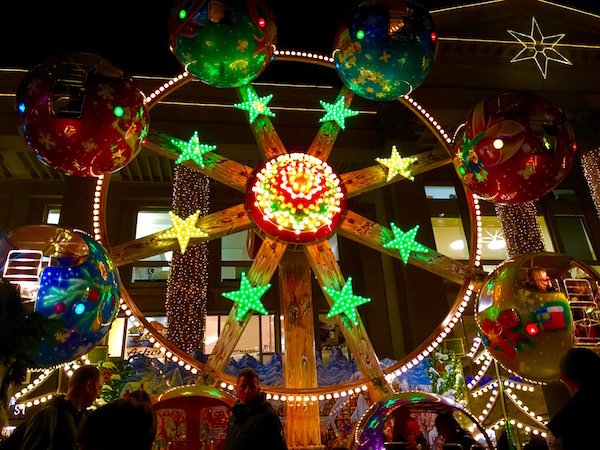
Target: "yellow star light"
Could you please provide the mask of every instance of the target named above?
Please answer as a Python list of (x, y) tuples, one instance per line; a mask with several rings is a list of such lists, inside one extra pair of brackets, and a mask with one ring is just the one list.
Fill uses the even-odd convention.
[(571, 65), (573, 63), (557, 51), (555, 47), (565, 35), (564, 33), (550, 36), (543, 36), (535, 17), (532, 17), (531, 31), (529, 35), (511, 30), (506, 30), (523, 45), (523, 49), (511, 60), (511, 63), (533, 59), (541, 72), (544, 79), (547, 77), (548, 61), (551, 60), (562, 64)]
[(159, 239), (176, 238), (179, 242), (181, 252), (184, 253), (191, 237), (206, 237), (208, 234), (195, 227), (200, 212), (199, 210), (184, 219), (181, 218), (171, 211), (169, 213), (173, 226), (173, 227), (163, 232), (159, 235)]
[(390, 158), (376, 158), (376, 161), (385, 166), (388, 167), (388, 171), (387, 182), (393, 179), (396, 175), (400, 175), (413, 181), (414, 181), (414, 177), (410, 172), (409, 167), (418, 159), (415, 157), (401, 157), (395, 145), (393, 145), (391, 156)]

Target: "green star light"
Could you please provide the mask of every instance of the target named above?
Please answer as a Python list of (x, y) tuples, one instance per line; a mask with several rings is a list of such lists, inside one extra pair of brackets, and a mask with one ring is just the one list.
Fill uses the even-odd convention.
[(260, 300), (263, 294), (272, 286), (269, 284), (262, 286), (252, 287), (244, 272), (242, 272), (241, 277), (240, 290), (222, 293), (223, 296), (237, 303), (238, 307), (236, 319), (241, 322), (251, 309), (264, 315), (268, 315), (268, 312)]
[(234, 107), (239, 109), (248, 111), (249, 115), (249, 122), (251, 125), (258, 115), (265, 115), (271, 117), (275, 117), (275, 115), (267, 106), (273, 96), (273, 94), (263, 97), (258, 97), (255, 91), (249, 87), (247, 89), (248, 100), (241, 103), (234, 104)]
[(345, 97), (342, 96), (338, 101), (334, 104), (327, 103), (321, 100), (320, 102), (323, 108), (327, 111), (324, 117), (323, 116), (318, 122), (324, 122), (332, 120), (338, 124), (342, 130), (345, 130), (345, 118), (358, 115), (358, 112), (345, 107)]
[(204, 168), (205, 167), (203, 159), (204, 154), (216, 149), (216, 145), (200, 144), (198, 133), (196, 130), (188, 142), (183, 141), (176, 139), (171, 139), (171, 142), (178, 147), (182, 151), (179, 157), (175, 162), (177, 165), (187, 161), (192, 160), (197, 163), (200, 167)]
[(419, 227), (418, 225), (406, 232), (404, 232), (393, 223), (391, 223), (392, 232), (395, 238), (383, 244), (384, 248), (396, 248), (400, 253), (402, 260), (406, 264), (410, 255), (411, 251), (426, 253), (428, 252), (428, 248), (419, 243), (414, 240)]
[(334, 300), (334, 304), (331, 308), (327, 315), (328, 319), (343, 312), (346, 316), (349, 319), (356, 325), (358, 325), (358, 321), (356, 313), (356, 307), (371, 301), (371, 299), (354, 295), (352, 288), (352, 278), (349, 276), (342, 290), (338, 291), (325, 286), (323, 288), (330, 297)]

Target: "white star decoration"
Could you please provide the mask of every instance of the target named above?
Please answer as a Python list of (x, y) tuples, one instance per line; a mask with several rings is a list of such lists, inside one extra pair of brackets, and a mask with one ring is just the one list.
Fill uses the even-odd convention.
[(511, 30), (507, 30), (510, 34), (522, 44), (524, 48), (511, 60), (511, 63), (533, 59), (536, 63), (545, 80), (547, 76), (548, 62), (550, 60), (563, 64), (570, 65), (573, 63), (557, 51), (555, 47), (565, 35), (564, 33), (550, 36), (543, 36), (535, 17), (532, 17), (532, 23), (530, 35)]

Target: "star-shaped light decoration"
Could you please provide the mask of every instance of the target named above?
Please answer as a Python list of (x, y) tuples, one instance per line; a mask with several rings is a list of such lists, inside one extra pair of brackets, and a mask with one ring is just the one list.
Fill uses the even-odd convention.
[(324, 122), (333, 120), (339, 125), (342, 130), (345, 130), (345, 118), (355, 116), (359, 114), (358, 112), (345, 107), (345, 97), (343, 96), (334, 104), (327, 103), (321, 100), (320, 102), (323, 108), (327, 111), (325, 115), (318, 122)]
[(356, 325), (358, 325), (358, 321), (355, 307), (370, 302), (371, 298), (366, 298), (354, 295), (352, 287), (352, 278), (349, 276), (341, 292), (326, 286), (323, 287), (326, 292), (334, 301), (334, 303), (327, 315), (328, 318), (332, 317), (343, 312), (349, 320), (350, 320)]
[(410, 173), (409, 166), (413, 164), (417, 159), (416, 157), (401, 157), (394, 144), (392, 147), (392, 152), (390, 158), (376, 158), (376, 161), (388, 168), (387, 182), (393, 179), (396, 175), (400, 175), (414, 182), (414, 176)]
[(393, 223), (391, 223), (392, 231), (394, 238), (388, 242), (383, 243), (384, 248), (396, 248), (400, 253), (402, 260), (406, 265), (411, 252), (420, 252), (424, 253), (428, 252), (428, 248), (415, 241), (415, 237), (419, 227), (418, 225), (406, 232), (404, 232)]
[(159, 234), (159, 239), (173, 238), (177, 238), (182, 253), (184, 253), (191, 237), (205, 237), (209, 235), (195, 226), (201, 210), (199, 210), (184, 219), (183, 219), (178, 216), (172, 211), (169, 212), (173, 227)]
[(196, 130), (188, 142), (183, 141), (176, 139), (171, 139), (171, 142), (181, 150), (181, 154), (175, 162), (177, 165), (187, 161), (192, 160), (197, 163), (200, 167), (204, 168), (205, 167), (203, 159), (204, 154), (216, 149), (216, 145), (200, 144), (198, 133)]
[(223, 296), (237, 303), (238, 305), (236, 319), (242, 322), (247, 314), (251, 309), (264, 315), (268, 315), (268, 312), (260, 300), (263, 294), (272, 286), (269, 284), (261, 286), (252, 287), (245, 273), (242, 271), (241, 276), (240, 290), (222, 293)]
[(251, 125), (258, 115), (263, 115), (271, 117), (275, 117), (275, 115), (267, 106), (273, 96), (273, 94), (260, 98), (252, 88), (248, 87), (247, 92), (248, 100), (241, 103), (234, 104), (234, 107), (239, 109), (248, 111), (249, 115), (249, 122)]
[(555, 48), (559, 42), (565, 35), (564, 33), (547, 36), (543, 36), (535, 17), (532, 17), (531, 31), (529, 35), (511, 30), (507, 30), (510, 34), (522, 44), (524, 48), (511, 60), (511, 63), (533, 59), (537, 65), (545, 80), (547, 76), (548, 62), (550, 60), (563, 64), (570, 65), (573, 63), (565, 57)]

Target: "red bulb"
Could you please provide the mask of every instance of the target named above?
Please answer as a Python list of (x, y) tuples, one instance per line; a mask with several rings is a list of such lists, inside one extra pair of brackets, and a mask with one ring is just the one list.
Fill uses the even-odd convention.
[(535, 336), (538, 334), (539, 330), (539, 328), (537, 324), (533, 323), (528, 323), (525, 328), (526, 333), (531, 336)]
[(577, 150), (577, 146), (576, 142), (573, 142), (573, 151), (576, 151)]
[(260, 28), (264, 28), (266, 24), (266, 22), (264, 18), (260, 18), (258, 21), (258, 24)]
[(436, 33), (434, 32), (432, 32), (431, 35), (431, 39), (434, 43), (436, 41), (437, 37)]

